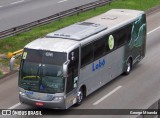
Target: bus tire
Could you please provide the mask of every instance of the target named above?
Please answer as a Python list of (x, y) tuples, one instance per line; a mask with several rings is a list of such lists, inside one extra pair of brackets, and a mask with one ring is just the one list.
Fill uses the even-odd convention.
[(130, 73), (132, 69), (132, 62), (130, 58), (129, 58), (126, 64), (125, 70), (124, 73), (126, 75), (130, 74)]
[(84, 93), (82, 88), (80, 88), (78, 92), (77, 99), (77, 103), (74, 105), (79, 106), (82, 104), (84, 97)]

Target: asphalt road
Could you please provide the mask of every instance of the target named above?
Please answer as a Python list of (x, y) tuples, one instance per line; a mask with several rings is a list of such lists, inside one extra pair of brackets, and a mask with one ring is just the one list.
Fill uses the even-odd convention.
[(55, 14), (73, 8), (93, 2), (98, 1), (96, 0), (0, 0), (0, 32), (14, 27), (29, 23)]
[[(149, 15), (147, 18), (148, 27), (147, 40), (147, 49), (146, 56), (133, 70), (128, 76), (120, 76), (100, 89), (95, 92), (86, 98), (82, 105), (76, 108), (77, 107), (71, 107), (74, 109), (145, 109), (147, 108), (160, 98), (160, 85), (159, 87), (160, 79), (160, 74), (159, 70), (160, 64), (159, 62), (160, 58), (160, 39), (160, 34), (159, 36), (160, 30), (160, 23), (158, 19), (160, 19), (160, 12), (158, 11), (153, 14)], [(15, 109), (33, 109), (33, 107), (25, 105), (19, 103), (18, 97), (17, 76), (17, 72), (16, 74), (9, 76), (8, 77), (1, 80), (0, 81), (0, 109), (6, 109), (10, 108)], [(131, 118), (131, 116), (92, 116), (77, 115), (67, 116), (62, 115), (60, 116), (47, 116), (48, 117), (52, 117), (65, 118), (63, 117), (73, 118), (77, 117), (78, 118), (84, 117), (95, 118), (99, 117), (100, 118), (121, 118), (119, 117), (126, 118)], [(38, 116), (34, 116), (34, 118), (38, 118)], [(28, 116), (24, 116), (24, 118), (27, 117)], [(132, 116), (133, 118), (137, 116)], [(41, 117), (45, 117), (46, 116), (41, 116)], [(22, 117), (21, 115), (19, 118)], [(73, 111), (68, 111), (71, 112)]]

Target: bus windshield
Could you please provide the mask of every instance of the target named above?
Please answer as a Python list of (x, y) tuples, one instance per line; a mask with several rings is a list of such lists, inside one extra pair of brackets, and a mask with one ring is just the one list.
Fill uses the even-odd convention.
[(63, 76), (63, 64), (66, 60), (66, 54), (64, 53), (59, 53), (44, 51), (26, 50), (25, 49), (22, 58), (22, 60), (21, 64), (19, 82), (19, 86), (27, 90), (38, 92), (49, 93), (59, 93), (64, 92), (64, 87), (65, 83)]

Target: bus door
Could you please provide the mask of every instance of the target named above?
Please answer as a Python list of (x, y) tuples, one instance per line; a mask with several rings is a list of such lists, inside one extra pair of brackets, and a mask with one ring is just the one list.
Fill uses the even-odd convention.
[(68, 65), (68, 75), (66, 85), (66, 106), (67, 108), (71, 106), (77, 102), (77, 90), (78, 86), (79, 70), (79, 48), (77, 48), (70, 52), (69, 57), (69, 61), (70, 61)]

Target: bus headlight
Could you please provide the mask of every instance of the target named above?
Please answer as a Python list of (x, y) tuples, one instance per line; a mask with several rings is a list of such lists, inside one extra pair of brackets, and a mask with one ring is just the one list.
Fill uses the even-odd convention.
[(58, 96), (54, 98), (55, 101), (59, 101), (63, 100), (63, 97), (62, 96)]
[(23, 92), (19, 92), (20, 95), (25, 96), (25, 93)]

